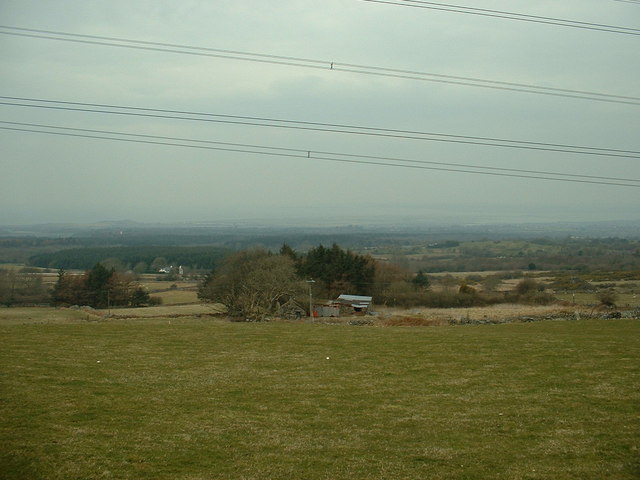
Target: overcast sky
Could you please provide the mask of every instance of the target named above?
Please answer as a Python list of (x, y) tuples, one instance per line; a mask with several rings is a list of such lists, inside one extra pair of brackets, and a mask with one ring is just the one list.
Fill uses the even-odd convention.
[[(215, 0), (211, 1), (113, 0), (0, 0), (1, 24), (0, 45), (0, 96), (180, 111), (438, 133), (466, 137), (480, 137), (640, 152), (640, 36), (355, 0)], [(514, 222), (640, 219), (640, 158), (592, 155), (285, 128), (41, 108), (45, 103), (4, 98), (0, 101), (32, 106), (0, 105), (0, 121), (51, 126), (47, 128), (1, 123), (0, 127), (83, 134), (77, 130), (52, 129), (60, 127), (255, 145), (301, 150), (291, 157), (98, 139), (0, 129), (0, 224), (115, 220), (158, 221), (200, 221), (237, 220), (365, 223), (389, 218), (396, 222)], [(609, 0), (467, 1), (458, 5), (640, 29), (640, 3)], [(631, 97), (616, 103), (343, 71), (345, 63)], [(14, 27), (324, 61), (314, 67), (257, 62), (258, 56), (246, 56), (250, 61), (214, 56), (214, 50), (189, 50), (200, 55), (149, 50), (102, 45), (106, 40), (27, 32)], [(344, 162), (365, 159), (345, 155), (367, 155), (412, 160), (414, 168)], [(564, 179), (630, 184), (636, 187), (522, 178), (504, 175), (552, 176), (551, 172), (584, 176)], [(432, 169), (482, 170), (493, 175)], [(186, 144), (183, 140), (155, 139), (159, 142)], [(18, 37), (16, 33), (46, 36), (50, 38)], [(50, 37), (84, 40), (80, 43), (56, 40)], [(339, 161), (322, 160), (331, 151)]]

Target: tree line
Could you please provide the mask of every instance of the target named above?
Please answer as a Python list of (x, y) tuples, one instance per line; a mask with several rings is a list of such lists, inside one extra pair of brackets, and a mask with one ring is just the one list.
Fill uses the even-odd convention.
[(71, 269), (86, 270), (92, 268), (97, 264), (113, 263), (113, 267), (117, 270), (134, 270), (138, 273), (156, 273), (160, 268), (172, 265), (181, 265), (192, 269), (207, 271), (213, 269), (230, 250), (220, 247), (184, 246), (121, 246), (117, 247), (76, 248), (32, 255), (29, 260), (30, 265), (38, 267), (71, 270)]
[(95, 308), (108, 308), (114, 306), (122, 306), (137, 307), (151, 304), (151, 299), (148, 292), (141, 285), (136, 282), (131, 274), (117, 272), (113, 269), (109, 269), (99, 263), (91, 269), (80, 275), (74, 274), (68, 274), (63, 268), (59, 271), (57, 281), (51, 294), (51, 303), (55, 306), (86, 305)]
[(49, 292), (42, 280), (42, 276), (34, 273), (27, 273), (19, 272), (14, 269), (0, 269), (0, 303), (8, 307), (15, 305), (36, 305), (49, 303)]
[(154, 304), (157, 299), (151, 298), (146, 289), (135, 280), (135, 276), (130, 273), (117, 272), (99, 263), (82, 274), (71, 274), (63, 269), (59, 269), (57, 281), (52, 289), (44, 285), (42, 274), (20, 271), (13, 269), (0, 269), (0, 303), (6, 307), (40, 305), (67, 306), (77, 305), (88, 306), (95, 308), (104, 308), (120, 306), (137, 307)]

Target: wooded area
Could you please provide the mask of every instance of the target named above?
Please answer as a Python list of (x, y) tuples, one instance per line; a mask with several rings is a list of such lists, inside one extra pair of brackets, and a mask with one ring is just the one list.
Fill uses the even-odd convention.
[(86, 270), (98, 263), (103, 263), (107, 260), (120, 262), (122, 270), (134, 270), (138, 273), (156, 273), (160, 268), (172, 265), (181, 265), (196, 270), (212, 270), (218, 263), (230, 250), (224, 248), (208, 246), (127, 246), (80, 248), (66, 249), (48, 253), (43, 253), (32, 256), (29, 261), (31, 265), (44, 268)]

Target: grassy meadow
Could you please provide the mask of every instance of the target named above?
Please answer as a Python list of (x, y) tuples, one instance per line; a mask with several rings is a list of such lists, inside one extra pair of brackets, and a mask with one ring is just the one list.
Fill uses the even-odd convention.
[(635, 479), (640, 478), (640, 324), (637, 319), (552, 321), (477, 326), (407, 327), (365, 327), (294, 323), (236, 323), (201, 317), (91, 320), (78, 310), (0, 309), (0, 446), (0, 479), (155, 479), (159, 480), (250, 479)]
[(178, 305), (195, 304), (199, 302), (197, 294), (198, 282), (192, 281), (177, 280), (173, 282), (165, 281), (159, 281), (155, 280), (156, 275), (143, 275), (140, 279), (140, 284), (144, 286), (152, 296), (161, 299), (162, 305)]

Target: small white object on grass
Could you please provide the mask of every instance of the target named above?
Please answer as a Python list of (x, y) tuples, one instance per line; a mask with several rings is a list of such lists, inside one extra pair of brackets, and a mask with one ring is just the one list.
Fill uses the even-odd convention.
[(329, 360), (331, 358), (327, 356), (326, 359), (327, 360)]
[(98, 359), (97, 363), (101, 363), (100, 359), (99, 361)]

